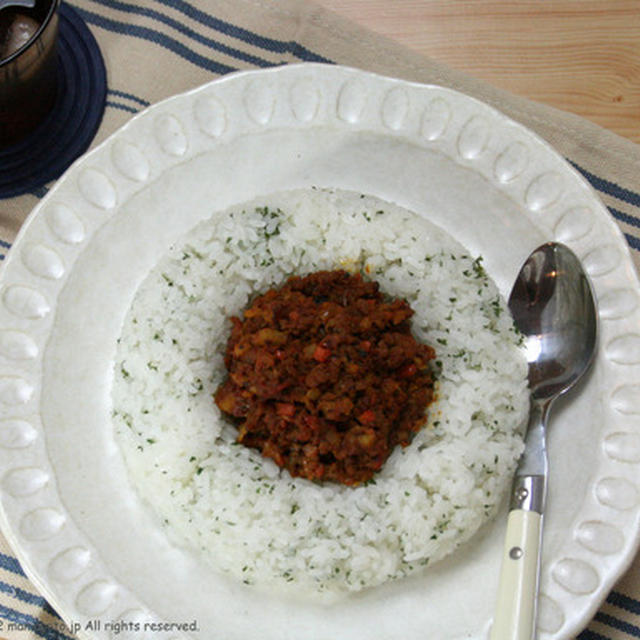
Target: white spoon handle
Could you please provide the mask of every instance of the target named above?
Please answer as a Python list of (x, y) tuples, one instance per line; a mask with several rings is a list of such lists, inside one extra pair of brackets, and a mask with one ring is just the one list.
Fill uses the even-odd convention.
[(509, 512), (495, 614), (489, 640), (533, 640), (535, 631), (542, 522), (542, 516), (534, 511), (516, 509)]

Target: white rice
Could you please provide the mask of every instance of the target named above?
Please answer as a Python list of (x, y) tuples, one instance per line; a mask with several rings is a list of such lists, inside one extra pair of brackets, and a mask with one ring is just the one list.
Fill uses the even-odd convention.
[[(506, 305), (480, 263), (452, 238), (420, 216), (372, 197), (339, 191), (301, 190), (277, 194), (218, 214), (197, 226), (165, 256), (138, 290), (123, 327), (115, 365), (113, 391), (114, 428), (133, 484), (175, 541), (197, 551), (216, 568), (248, 584), (267, 586), (294, 584), (298, 593), (359, 591), (424, 569), (469, 539), (498, 510), (522, 447), (521, 427), (528, 411), (525, 360)], [(438, 401), (429, 410), (429, 422), (408, 448), (397, 448), (373, 482), (354, 488), (295, 479), (258, 453), (235, 443), (235, 429), (222, 417), (211, 396), (225, 376), (223, 354), (230, 326), (229, 315), (240, 314), (253, 296), (285, 281), (289, 275), (336, 268), (361, 270), (377, 280), (385, 293), (406, 298), (414, 309), (413, 330), (417, 338), (434, 346), (437, 352)]]

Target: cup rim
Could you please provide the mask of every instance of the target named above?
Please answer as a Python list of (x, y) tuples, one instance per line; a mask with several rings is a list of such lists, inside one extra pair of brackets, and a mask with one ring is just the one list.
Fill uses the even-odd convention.
[(52, 0), (48, 13), (36, 31), (27, 42), (5, 59), (0, 59), (0, 69), (9, 64), (21, 55), (36, 42), (47, 27), (48, 27), (62, 0)]

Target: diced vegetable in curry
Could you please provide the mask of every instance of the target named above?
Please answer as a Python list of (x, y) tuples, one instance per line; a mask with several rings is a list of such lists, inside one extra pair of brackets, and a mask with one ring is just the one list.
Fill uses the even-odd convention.
[(234, 316), (225, 358), (228, 377), (215, 393), (215, 400), (219, 408), (238, 422), (238, 442), (256, 449), (295, 476), (354, 485), (371, 480), (397, 445), (407, 446), (426, 420), (426, 409), (433, 399), (433, 381), (429, 363), (436, 355), (431, 347), (417, 342), (409, 329), (413, 312), (406, 301), (384, 297), (377, 283), (343, 271), (322, 271), (303, 277), (291, 277), (280, 289), (272, 289), (256, 299), (244, 312), (243, 320)]

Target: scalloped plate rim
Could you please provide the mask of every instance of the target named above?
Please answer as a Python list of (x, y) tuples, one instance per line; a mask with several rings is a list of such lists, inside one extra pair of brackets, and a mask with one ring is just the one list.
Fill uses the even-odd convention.
[[(49, 201), (54, 198), (59, 188), (92, 159), (97, 156), (116, 139), (141, 120), (149, 118), (154, 112), (162, 110), (175, 101), (181, 101), (197, 95), (209, 88), (236, 82), (246, 77), (261, 77), (268, 74), (289, 73), (296, 69), (331, 69), (331, 72), (357, 75), (375, 83), (380, 79), (394, 82), (396, 86), (424, 89), (434, 88), (477, 104), (492, 111), (500, 120), (516, 126), (528, 139), (534, 139), (545, 147), (547, 151), (561, 159), (566, 167), (589, 191), (593, 192), (583, 176), (565, 160), (560, 157), (551, 145), (521, 124), (504, 115), (496, 108), (456, 90), (434, 84), (425, 84), (387, 77), (374, 73), (336, 65), (304, 63), (257, 71), (251, 70), (238, 71), (182, 93), (165, 99), (137, 114), (93, 149), (74, 162), (45, 197), (32, 211), (19, 231), (0, 275), (0, 284), (4, 284), (5, 275), (12, 267), (13, 262), (19, 260), (19, 248), (29, 236), (31, 226)], [(51, 587), (48, 580), (32, 567), (31, 555), (22, 548), (17, 530), (10, 521), (3, 503), (0, 503), (0, 524), (28, 576), (53, 604), (59, 601), (58, 590)], [(631, 566), (640, 543), (640, 531), (635, 531), (634, 553), (626, 553), (621, 564), (622, 570), (601, 577), (602, 583), (598, 591), (609, 590), (620, 576)], [(607, 593), (598, 598), (594, 598), (586, 613), (573, 621), (569, 628), (563, 628), (563, 637), (567, 637), (582, 628), (601, 604)], [(630, 253), (621, 230), (612, 220), (608, 219), (609, 227), (618, 245), (626, 254), (624, 259), (630, 262)], [(636, 291), (638, 286), (637, 274), (633, 273), (635, 277)], [(94, 637), (81, 632), (84, 637)], [(66, 613), (62, 605), (62, 616)], [(396, 133), (388, 132), (390, 136)]]

